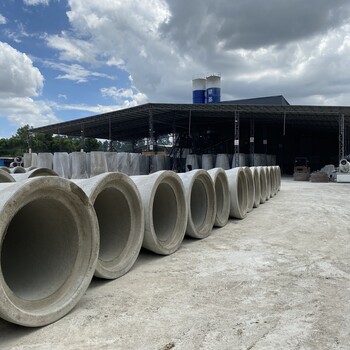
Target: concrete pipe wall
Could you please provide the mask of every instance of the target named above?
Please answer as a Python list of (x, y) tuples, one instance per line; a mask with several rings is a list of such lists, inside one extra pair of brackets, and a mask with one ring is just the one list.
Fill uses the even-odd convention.
[(97, 262), (99, 247), (99, 235), (97, 219), (92, 205), (85, 193), (77, 186), (68, 180), (57, 177), (41, 177), (18, 183), (0, 184), (0, 250), (1, 254), (0, 285), (0, 317), (8, 321), (25, 326), (34, 327), (46, 325), (59, 319), (65, 315), (75, 306), (86, 291), (91, 281)]
[(261, 193), (260, 180), (260, 176), (257, 167), (250, 167), (252, 173), (254, 185), (254, 208), (258, 208), (260, 204)]
[(215, 219), (214, 226), (219, 227), (224, 227), (227, 223), (229, 218), (230, 208), (230, 201), (228, 180), (227, 176), (225, 172), (222, 168), (215, 168), (208, 170), (208, 173), (211, 177), (213, 181), (214, 185), (216, 202), (216, 214)]
[(92, 177), (103, 173), (108, 172), (107, 161), (106, 162), (105, 152), (101, 151), (93, 151), (89, 153), (87, 153), (87, 170), (90, 177)]
[(276, 186), (276, 182), (275, 173), (273, 166), (268, 166), (269, 172), (270, 170), (270, 175), (271, 191), (270, 196), (271, 198), (275, 196), (277, 192)]
[(71, 178), (74, 179), (85, 179), (89, 177), (88, 175), (87, 166), (87, 157), (85, 152), (73, 152), (69, 154), (69, 161), (71, 173)]
[(7, 172), (1, 169), (0, 170), (0, 183), (16, 182), (15, 181), (15, 180), (12, 175), (11, 175)]
[(186, 231), (186, 234), (194, 238), (202, 239), (208, 237), (211, 233), (215, 221), (216, 213), (216, 202), (214, 184), (211, 177), (206, 170), (198, 169), (185, 173), (180, 173), (178, 174), (182, 181), (185, 189), (188, 211), (188, 219)]
[(265, 167), (260, 166), (256, 168), (259, 175), (260, 189), (260, 204), (264, 204), (266, 202), (267, 194), (267, 183)]
[(32, 170), (25, 172), (27, 173), (19, 174), (14, 174), (12, 175), (16, 182), (24, 181), (30, 178), (32, 178), (42, 176), (58, 176), (58, 174), (54, 171), (50, 169), (44, 168), (37, 168)]
[(163, 170), (168, 170), (166, 169), (165, 158), (167, 158), (163, 155), (153, 155), (151, 157), (152, 173)]
[(243, 219), (247, 216), (248, 202), (248, 185), (246, 176), (244, 171), (242, 167), (238, 167), (225, 171), (228, 178), (229, 187), (230, 191), (230, 217), (239, 219)]
[(138, 189), (132, 180), (126, 175), (122, 173), (112, 172), (98, 175), (92, 178), (83, 180), (72, 180), (86, 193), (93, 205), (97, 216), (100, 232), (100, 247), (99, 256), (95, 272), (95, 276), (107, 279), (114, 279), (120, 277), (129, 271), (134, 264), (139, 254), (142, 245), (144, 234), (144, 211)]
[(183, 185), (178, 175), (174, 172), (164, 170), (149, 175), (131, 176), (140, 193), (145, 214), (145, 229), (144, 234), (143, 247), (156, 253), (164, 255), (168, 255), (174, 253), (180, 246), (185, 234), (187, 222), (187, 206), (184, 189)]
[(37, 160), (37, 167), (42, 168), (47, 168), (52, 169), (53, 167), (53, 155), (50, 153), (38, 153)]
[(213, 169), (214, 167), (214, 156), (211, 154), (203, 154), (202, 157), (202, 169), (206, 170)]
[(221, 168), (225, 170), (226, 170), (230, 169), (229, 160), (229, 158), (227, 154), (217, 154), (216, 159), (215, 167), (218, 168), (220, 167)]
[(271, 197), (272, 190), (271, 185), (271, 181), (270, 168), (268, 166), (264, 166), (266, 167), (263, 167), (265, 172), (266, 178), (266, 185), (267, 183), (266, 190), (266, 201), (268, 201)]
[(15, 166), (15, 167), (11, 169), (11, 173), (14, 174), (21, 174), (26, 172), (25, 168), (21, 166)]
[(281, 187), (281, 170), (279, 166), (275, 166), (277, 177), (277, 191), (280, 191)]
[[(186, 157), (186, 169), (185, 171), (187, 172), (192, 170), (199, 169), (198, 159), (197, 155), (193, 154), (188, 154)], [(188, 166), (191, 166), (191, 169), (188, 168)]]
[(53, 156), (53, 169), (58, 175), (67, 179), (71, 179), (71, 174), (70, 165), (69, 154), (66, 152), (55, 152)]
[(1, 170), (8, 173), (9, 174), (11, 174), (11, 172), (10, 168), (9, 168), (5, 166), (0, 166), (0, 170)]
[(248, 167), (243, 167), (243, 170), (246, 176), (248, 188), (248, 195), (247, 200), (248, 198), (247, 205), (247, 211), (248, 213), (252, 211), (254, 206), (255, 198), (255, 192), (253, 175), (251, 169)]

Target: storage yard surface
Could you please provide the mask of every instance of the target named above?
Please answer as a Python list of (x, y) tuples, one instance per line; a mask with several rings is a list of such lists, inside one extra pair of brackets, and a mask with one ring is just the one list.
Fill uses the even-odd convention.
[(281, 191), (273, 198), (253, 211), (243, 220), (231, 220), (224, 228), (214, 229), (211, 236), (201, 241), (186, 238), (180, 249), (172, 255), (163, 257), (143, 251), (131, 271), (119, 279), (112, 281), (94, 279), (84, 297), (68, 315), (55, 323), (41, 328), (25, 328), (0, 320), (0, 349), (177, 349), (350, 349), (350, 184), (294, 182), (290, 179), (283, 179)]

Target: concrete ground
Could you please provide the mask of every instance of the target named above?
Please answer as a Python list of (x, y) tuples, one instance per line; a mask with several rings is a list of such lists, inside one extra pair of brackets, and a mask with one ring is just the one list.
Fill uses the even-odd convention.
[(0, 349), (154, 349), (158, 350), (179, 349), (350, 349), (350, 184), (294, 182), (290, 179), (284, 179), (279, 194), (252, 212), (243, 221), (231, 220), (225, 228), (215, 229), (210, 237), (201, 241), (186, 239), (178, 252), (165, 258), (143, 251), (133, 269), (120, 279), (108, 282), (94, 279), (86, 294), (72, 312), (54, 324), (36, 329), (23, 328), (0, 320)]

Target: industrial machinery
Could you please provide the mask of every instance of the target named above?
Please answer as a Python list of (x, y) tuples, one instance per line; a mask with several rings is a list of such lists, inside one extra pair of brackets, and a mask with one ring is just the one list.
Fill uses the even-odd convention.
[(294, 167), (294, 172), (293, 177), (295, 181), (309, 181), (310, 177), (310, 171), (309, 162), (307, 158), (305, 157), (297, 157), (295, 158)]

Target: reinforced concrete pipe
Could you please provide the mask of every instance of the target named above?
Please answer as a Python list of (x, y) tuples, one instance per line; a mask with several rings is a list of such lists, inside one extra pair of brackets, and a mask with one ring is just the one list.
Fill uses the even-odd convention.
[(16, 165), (18, 166), (15, 166), (15, 167), (11, 169), (11, 173), (14, 174), (21, 174), (26, 173), (26, 171), (24, 167), (20, 166)]
[(273, 197), (275, 196), (277, 191), (276, 188), (276, 181), (275, 172), (273, 166), (268, 166), (270, 173), (271, 192), (270, 196)]
[(28, 180), (26, 179), (42, 176), (58, 176), (58, 174), (54, 171), (50, 169), (46, 168), (35, 168), (35, 169), (27, 171), (27, 172), (20, 174), (12, 174), (12, 175), (16, 182)]
[(267, 183), (266, 190), (266, 201), (267, 201), (272, 197), (271, 192), (272, 192), (271, 185), (271, 181), (270, 170), (268, 166), (264, 166), (266, 167), (263, 167), (265, 172), (266, 178), (266, 185)]
[(95, 276), (107, 279), (114, 279), (120, 277), (129, 271), (134, 264), (139, 254), (142, 245), (144, 234), (144, 212), (139, 192), (133, 181), (126, 175), (122, 173), (112, 172), (94, 176), (93, 178), (80, 180), (72, 180), (86, 193), (93, 205), (97, 216), (100, 233), (100, 247), (99, 256), (95, 272)]
[(345, 173), (350, 172), (350, 163), (345, 159), (341, 159), (339, 164), (339, 168), (340, 172), (341, 172)]
[(0, 166), (0, 170), (1, 170), (8, 173), (9, 174), (11, 174), (11, 172), (10, 168), (9, 168), (5, 166)]
[(131, 178), (136, 185), (140, 193), (145, 215), (145, 227), (143, 243), (143, 247), (156, 253), (164, 255), (168, 255), (174, 253), (180, 246), (184, 237), (187, 223), (187, 207), (183, 185), (179, 177), (175, 172), (165, 170), (147, 175), (131, 176)]
[(98, 223), (92, 204), (82, 190), (73, 183), (65, 179), (57, 177), (32, 178), (25, 182), (17, 183), (0, 184), (0, 251), (1, 255), (0, 284), (0, 317), (8, 321), (24, 326), (35, 327), (49, 324), (59, 319), (68, 313), (78, 302), (85, 292), (89, 285), (94, 272), (98, 257), (99, 243)]
[(260, 180), (260, 176), (257, 167), (250, 167), (252, 173), (254, 186), (254, 208), (258, 208), (260, 204), (261, 193)]
[(216, 213), (216, 203), (214, 185), (212, 179), (206, 170), (201, 169), (197, 169), (186, 173), (180, 173), (178, 174), (182, 181), (185, 189), (188, 212), (188, 219), (186, 231), (186, 234), (194, 238), (201, 239), (208, 237), (211, 233), (214, 225)]
[(38, 153), (37, 158), (37, 165), (35, 165), (39, 168), (47, 168), (52, 169), (53, 167), (53, 155), (50, 153), (45, 152), (43, 153)]
[(260, 166), (256, 168), (259, 175), (260, 189), (260, 204), (264, 204), (266, 202), (267, 194), (267, 185), (266, 172), (264, 167)]
[(254, 206), (255, 196), (254, 181), (252, 172), (250, 168), (248, 167), (243, 167), (243, 170), (245, 174), (247, 180), (248, 190), (248, 195), (247, 200), (248, 198), (247, 207), (247, 211), (248, 213), (252, 211)]
[(215, 168), (208, 170), (208, 173), (211, 177), (213, 181), (214, 185), (216, 202), (216, 214), (215, 219), (214, 226), (219, 227), (223, 227), (227, 224), (229, 216), (230, 210), (230, 201), (228, 180), (227, 176), (225, 172), (222, 168)]
[(226, 171), (226, 174), (228, 178), (230, 194), (230, 217), (239, 219), (243, 219), (247, 216), (248, 202), (248, 185), (246, 176), (244, 171), (242, 167), (237, 167)]
[(279, 190), (280, 192), (281, 184), (281, 171), (279, 166), (273, 166), (275, 172), (276, 182), (276, 194)]
[(7, 172), (1, 169), (0, 170), (0, 183), (16, 182), (15, 181), (15, 180), (12, 175), (11, 175)]

